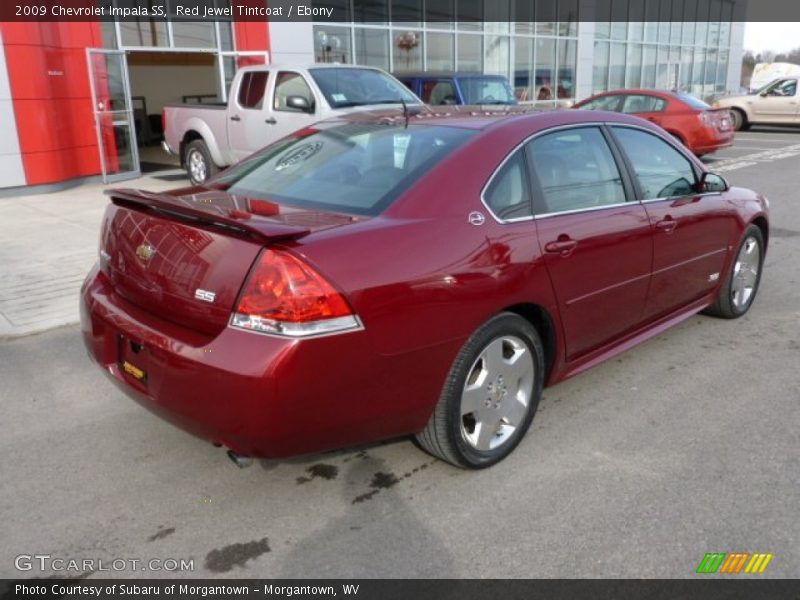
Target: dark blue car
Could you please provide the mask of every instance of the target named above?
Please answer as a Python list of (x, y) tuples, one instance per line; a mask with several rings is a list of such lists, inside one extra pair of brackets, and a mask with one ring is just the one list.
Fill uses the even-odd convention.
[(507, 79), (499, 75), (475, 73), (453, 73), (419, 72), (393, 74), (398, 79), (427, 104), (437, 105), (516, 105), (517, 101)]

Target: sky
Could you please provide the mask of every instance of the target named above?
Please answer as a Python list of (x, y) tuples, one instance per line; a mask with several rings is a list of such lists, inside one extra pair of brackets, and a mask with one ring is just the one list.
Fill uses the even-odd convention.
[(744, 48), (757, 53), (767, 50), (771, 50), (777, 53), (785, 52), (800, 46), (800, 23), (794, 22), (749, 22), (745, 25)]

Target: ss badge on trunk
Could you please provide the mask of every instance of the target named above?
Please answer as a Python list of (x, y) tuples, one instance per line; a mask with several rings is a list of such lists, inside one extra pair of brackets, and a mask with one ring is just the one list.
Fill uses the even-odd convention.
[(213, 292), (197, 288), (194, 295), (195, 299), (201, 300), (206, 302), (213, 303), (215, 299), (216, 294)]

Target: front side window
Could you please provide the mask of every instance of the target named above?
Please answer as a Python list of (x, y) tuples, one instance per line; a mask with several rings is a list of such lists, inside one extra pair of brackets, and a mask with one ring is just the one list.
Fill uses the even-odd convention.
[(268, 72), (264, 71), (252, 71), (243, 74), (240, 85), (237, 99), (239, 105), (243, 108), (257, 110), (262, 109), (268, 76)]
[(310, 88), (305, 80), (300, 74), (292, 72), (280, 72), (276, 80), (273, 107), (276, 110), (296, 112), (301, 112), (300, 109), (288, 107), (286, 101), (289, 96), (299, 96), (306, 99), (310, 107), (314, 107), (314, 98)]
[(582, 127), (559, 131), (541, 136), (530, 142), (530, 156), (532, 167), (541, 190), (541, 197), (535, 197), (535, 208), (538, 215), (596, 208), (624, 203), (626, 196), (620, 173), (611, 151), (600, 129), (596, 127)]
[(597, 98), (586, 103), (579, 107), (580, 109), (594, 110), (617, 111), (619, 106), (620, 100), (621, 99), (619, 95), (610, 95)]
[(474, 130), (421, 124), (407, 126), (402, 118), (398, 124), (368, 123), (320, 124), (283, 139), (228, 169), (209, 182), (210, 186), (225, 190), (229, 193), (253, 199), (263, 199), (294, 207), (373, 216), (379, 214), (404, 191), (413, 185), (439, 162), (475, 134)]
[(332, 108), (340, 108), (365, 105), (390, 104), (399, 104), (403, 101), (408, 104), (419, 104), (419, 100), (403, 85), (392, 77), (376, 69), (358, 68), (311, 68), (309, 72)]
[(632, 114), (638, 113), (661, 112), (665, 110), (666, 106), (666, 102), (662, 99), (654, 96), (638, 95), (627, 95), (622, 108), (622, 112)]
[(444, 80), (423, 81), (421, 100), (426, 103), (433, 105), (451, 105), (457, 103), (457, 96), (452, 81)]
[(695, 193), (695, 173), (688, 159), (668, 143), (656, 135), (636, 129), (614, 126), (613, 130), (622, 148), (627, 155), (640, 186), (643, 200), (677, 197)]
[(498, 219), (507, 220), (531, 216), (531, 205), (526, 170), (526, 165), (524, 152), (521, 148), (510, 158), (506, 162), (493, 178), (484, 195), (484, 201)]
[(791, 97), (795, 96), (797, 88), (797, 81), (794, 79), (788, 79), (777, 83), (769, 90), (768, 95), (773, 96), (778, 96)]

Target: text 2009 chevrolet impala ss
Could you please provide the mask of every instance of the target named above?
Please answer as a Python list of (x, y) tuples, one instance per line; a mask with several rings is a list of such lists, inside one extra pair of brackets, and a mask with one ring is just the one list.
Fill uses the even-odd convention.
[(751, 191), (730, 187), (655, 126), (632, 116), (573, 111), (505, 116), (432, 112), (408, 118), (389, 113), (352, 116), (302, 129), (198, 187), (161, 194), (115, 189), (102, 226), (100, 258), (82, 288), (82, 330), (91, 356), (123, 390), (147, 408), (200, 437), (227, 447), (238, 456), (280, 457), (412, 434), (427, 451), (458, 466), (476, 468), (492, 465), (513, 451), (532, 421), (543, 388), (605, 360), (701, 310), (730, 319), (746, 313), (756, 296), (768, 238), (767, 199)]

